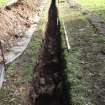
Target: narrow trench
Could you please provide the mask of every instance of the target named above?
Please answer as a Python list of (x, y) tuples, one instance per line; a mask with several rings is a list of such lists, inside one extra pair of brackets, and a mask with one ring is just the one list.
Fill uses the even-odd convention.
[(42, 47), (41, 47), (39, 55), (37, 64), (36, 64), (34, 69), (33, 72), (33, 77), (32, 84), (30, 88), (29, 97), (29, 105), (70, 105), (70, 89), (69, 91), (70, 86), (67, 80), (67, 77), (65, 71), (64, 71), (66, 67), (66, 62), (64, 58), (62, 47), (61, 33), (60, 28), (60, 22), (57, 15), (57, 8), (55, 5), (55, 0), (52, 0), (52, 3), (49, 10), (48, 20), (45, 35), (45, 37), (42, 42)]

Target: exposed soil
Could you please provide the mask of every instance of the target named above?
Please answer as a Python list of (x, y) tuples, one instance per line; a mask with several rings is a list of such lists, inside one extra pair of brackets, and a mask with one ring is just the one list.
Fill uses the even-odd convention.
[(64, 69), (65, 69), (65, 61), (63, 57), (62, 51), (61, 40), (60, 23), (59, 21), (57, 25), (57, 12), (56, 7), (51, 6), (49, 10), (49, 14), (48, 19), (47, 26), (44, 39), (43, 38), (42, 48), (40, 49), (40, 53), (39, 55), (37, 64), (36, 64), (34, 69), (33, 76), (32, 87), (30, 87), (30, 95), (29, 93), (30, 98), (29, 105), (69, 105), (69, 92), (67, 88), (67, 80)]
[[(4, 47), (4, 52), (10, 51), (8, 50), (15, 45), (16, 45), (16, 42), (22, 38), (25, 34), (26, 30), (30, 27), (31, 24), (35, 24), (33, 18), (37, 15), (40, 10), (39, 8), (38, 8), (41, 2), (41, 0), (19, 0), (15, 3), (10, 5), (5, 7), (6, 8), (0, 8), (0, 40), (2, 41), (3, 49)], [(1, 62), (1, 58), (0, 56), (0, 60)]]
[[(49, 35), (47, 35), (42, 44), (41, 50), (40, 51), (39, 58), (34, 70), (33, 80), (31, 89), (33, 89), (30, 92), (30, 99), (32, 103), (30, 104), (36, 103), (36, 105), (43, 105), (41, 104), (50, 105), (68, 105), (69, 101), (69, 92), (67, 87), (68, 84), (66, 80), (67, 80), (64, 70), (65, 66), (65, 61), (63, 57), (61, 45), (61, 40), (60, 25), (56, 26), (54, 22), (54, 26), (51, 28), (54, 30), (53, 33), (50, 29), (50, 31), (46, 30), (51, 34)], [(8, 80), (5, 82), (3, 87), (1, 91), (0, 98), (1, 104), (11, 105), (15, 105), (20, 104), (18, 105), (23, 105), (22, 100), (23, 102), (24, 93), (26, 96), (26, 91), (29, 89), (26, 89), (27, 81), (29, 82), (31, 77), (31, 74), (28, 74), (32, 71), (32, 67), (34, 63), (37, 58), (36, 57), (41, 42), (38, 40), (41, 40), (41, 33), (39, 30), (38, 34), (36, 31), (34, 35), (35, 35), (32, 39), (30, 48), (28, 48), (18, 60), (14, 62), (12, 66), (11, 65), (7, 71), (7, 76)], [(43, 23), (39, 25), (42, 25), (46, 22), (41, 22)]]

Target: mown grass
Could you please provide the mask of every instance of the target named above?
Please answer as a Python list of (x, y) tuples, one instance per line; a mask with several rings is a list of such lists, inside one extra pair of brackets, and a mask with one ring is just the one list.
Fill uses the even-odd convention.
[(101, 15), (105, 18), (105, 0), (77, 0), (77, 2), (86, 8), (91, 9), (89, 10), (94, 11)]
[[(72, 103), (71, 105), (96, 105), (96, 103), (99, 103), (97, 92), (95, 90), (95, 93), (91, 93), (94, 91), (93, 85), (95, 87), (93, 83), (97, 81), (98, 81), (99, 78), (94, 76), (94, 74), (99, 75), (99, 73), (103, 72), (104, 70), (104, 64), (100, 63), (102, 62), (102, 58), (100, 61), (97, 57), (97, 56), (101, 51), (104, 55), (105, 50), (104, 45), (105, 47), (105, 40), (104, 36), (99, 35), (95, 33), (93, 26), (92, 28), (85, 16), (82, 15), (79, 10), (74, 9), (70, 9), (68, 4), (62, 0), (63, 1), (59, 6), (61, 20), (65, 22), (66, 29), (68, 34), (69, 40), (71, 47), (70, 51), (68, 52), (65, 50), (64, 52), (65, 58), (67, 62), (67, 68), (66, 72), (68, 77), (68, 81), (69, 81), (71, 87), (69, 87), (70, 89), (70, 91)], [(67, 48), (65, 44), (64, 45), (64, 49), (65, 47)], [(100, 88), (98, 89), (100, 90), (96, 89), (101, 92)], [(100, 96), (102, 96), (104, 97), (101, 93)], [(99, 86), (97, 84), (97, 87), (99, 87)], [(84, 0), (85, 3), (86, 0)], [(104, 78), (102, 77), (101, 77), (102, 79)], [(96, 0), (92, 0), (94, 1)], [(64, 41), (65, 43), (65, 40)], [(103, 75), (104, 77), (104, 74)]]

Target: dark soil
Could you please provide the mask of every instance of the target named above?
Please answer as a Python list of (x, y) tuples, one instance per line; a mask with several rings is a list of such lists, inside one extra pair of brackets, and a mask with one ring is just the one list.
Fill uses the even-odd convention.
[(50, 7), (49, 14), (49, 16), (46, 30), (45, 34), (45, 38), (43, 40), (42, 44), (42, 48), (40, 49), (40, 53), (38, 59), (38, 61), (34, 69), (33, 76), (32, 87), (30, 88), (30, 92), (29, 97), (30, 95), (30, 101), (29, 105), (69, 105), (69, 92), (67, 88), (67, 81), (66, 76), (64, 71), (65, 67), (65, 61), (63, 57), (61, 43), (61, 37), (60, 26), (60, 22), (57, 23), (57, 12), (56, 7)]

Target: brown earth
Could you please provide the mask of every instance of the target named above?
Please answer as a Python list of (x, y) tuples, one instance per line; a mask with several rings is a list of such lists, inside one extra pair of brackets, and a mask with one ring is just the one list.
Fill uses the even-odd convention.
[(29, 102), (31, 102), (27, 105), (69, 105), (69, 92), (67, 88), (67, 79), (65, 73), (65, 64), (66, 64), (63, 56), (62, 49), (61, 34), (60, 27), (60, 23), (61, 22), (57, 21), (58, 17), (57, 9), (54, 3), (56, 3), (53, 1), (49, 9), (48, 16), (48, 20), (46, 28), (45, 34), (40, 51), (37, 63), (34, 68), (33, 73), (32, 85), (30, 87), (29, 98)]
[[(16, 42), (22, 38), (25, 34), (26, 30), (30, 27), (31, 24), (34, 24), (33, 17), (36, 15), (38, 15), (39, 10), (40, 12), (39, 8), (38, 8), (41, 2), (41, 0), (18, 0), (17, 2), (8, 6), (3, 7), (5, 8), (0, 8), (0, 39), (2, 43), (3, 49), (4, 47), (4, 52), (6, 52), (10, 50), (10, 48), (14, 46), (15, 44), (16, 46)], [(1, 61), (1, 56), (0, 59)]]
[[(63, 57), (61, 45), (61, 40), (60, 25), (57, 25), (57, 19), (55, 15), (57, 15), (57, 12), (52, 12), (56, 14), (50, 16), (54, 18), (48, 23), (47, 30), (45, 36), (43, 40), (42, 46), (39, 54), (39, 58), (34, 70), (33, 77), (32, 85), (30, 93), (30, 103), (31, 105), (35, 103), (35, 105), (43, 105), (41, 104), (48, 105), (68, 105), (69, 98), (68, 95), (69, 93), (66, 85), (68, 85), (66, 80), (66, 76), (64, 72), (65, 67), (65, 63)], [(28, 59), (28, 60), (26, 60), (28, 55), (26, 56), (25, 54), (23, 61), (20, 63), (22, 64), (26, 62), (27, 61), (28, 75), (31, 70), (29, 70), (28, 66), (32, 65), (31, 64), (30, 59), (32, 59), (34, 56), (31, 55)], [(17, 89), (15, 89), (15, 92), (12, 92), (16, 94), (15, 95), (20, 93), (21, 94), (25, 89), (25, 88), (21, 86), (24, 86), (22, 85), (26, 83), (27, 79), (24, 78), (24, 82), (23, 84), (23, 81), (22, 83), (23, 79), (20, 79), (22, 84), (20, 85), (19, 90), (20, 91), (16, 91)], [(22, 71), (22, 72), (26, 70), (26, 68), (23, 69), (25, 70), (22, 70), (20, 65), (19, 65), (21, 57), (19, 60), (18, 66), (14, 66), (19, 69), (16, 71)], [(14, 105), (18, 104), (16, 103), (17, 101), (15, 100), (21, 101), (13, 97), (11, 100), (13, 102), (17, 104), (13, 104)], [(7, 104), (7, 101), (6, 103), (2, 94), (1, 96), (2, 102)], [(37, 45), (37, 43), (35, 43), (35, 39), (33, 43), (36, 47)], [(32, 49), (33, 48), (33, 44), (31, 48), (28, 52), (30, 52)], [(16, 72), (16, 77), (17, 75), (18, 78), (20, 74), (19, 73), (18, 77)], [(35, 51), (33, 52), (36, 52), (36, 48), (34, 48)], [(38, 32), (38, 38), (40, 35)], [(36, 39), (37, 37), (33, 37)], [(9, 85), (11, 85), (12, 86), (10, 82)], [(17, 81), (19, 80), (14, 79)], [(34, 61), (36, 60), (35, 58)], [(10, 87), (9, 90), (11, 89)], [(10, 104), (10, 99), (9, 102)], [(32, 41), (30, 42), (32, 43)], [(23, 78), (23, 76), (21, 77)], [(12, 84), (14, 84), (13, 82)], [(6, 86), (8, 86), (7, 84)], [(15, 87), (17, 88), (17, 86)], [(18, 103), (20, 105), (19, 103), (18, 101)], [(9, 70), (8, 71), (9, 73)], [(14, 77), (14, 74), (13, 75)], [(27, 75), (26, 76), (27, 78)], [(13, 77), (12, 78), (13, 80)], [(20, 88), (21, 87), (21, 90)], [(3, 93), (4, 95), (4, 92)], [(10, 93), (11, 95), (11, 92)], [(20, 100), (20, 97), (19, 98)]]

